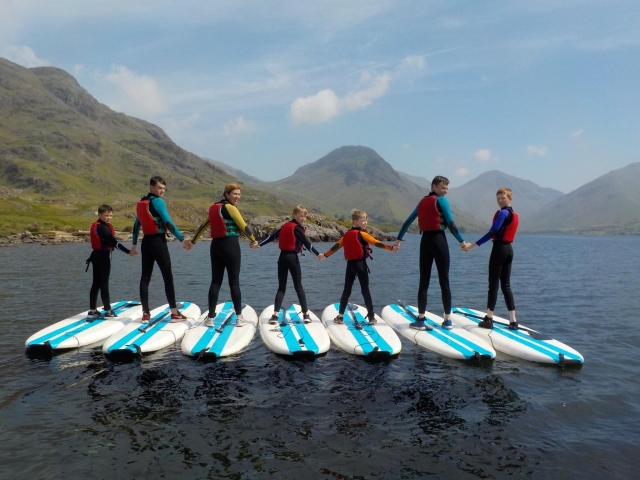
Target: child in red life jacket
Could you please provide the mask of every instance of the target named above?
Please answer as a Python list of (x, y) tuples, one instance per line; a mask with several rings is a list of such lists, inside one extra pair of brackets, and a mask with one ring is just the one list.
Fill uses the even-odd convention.
[(113, 215), (113, 210), (111, 206), (104, 204), (99, 206), (98, 211), (98, 220), (91, 225), (90, 232), (91, 245), (93, 250), (91, 255), (87, 261), (87, 270), (90, 262), (93, 264), (93, 282), (90, 291), (90, 309), (87, 315), (96, 317), (100, 315), (96, 307), (98, 292), (100, 291), (105, 313), (103, 317), (118, 317), (111, 309), (109, 291), (109, 281), (111, 265), (111, 253), (115, 248), (126, 254), (130, 254), (130, 250), (116, 240), (115, 235), (115, 231), (111, 223)]
[(278, 323), (279, 313), (286, 290), (288, 275), (291, 275), (300, 304), (303, 315), (303, 323), (310, 323), (311, 319), (308, 310), (305, 293), (301, 281), (301, 268), (298, 254), (301, 253), (303, 247), (315, 255), (319, 260), (325, 257), (310, 243), (305, 233), (304, 223), (307, 221), (308, 210), (300, 205), (293, 208), (292, 219), (275, 232), (259, 242), (257, 248), (277, 239), (280, 250), (280, 255), (278, 261), (278, 280), (279, 284), (274, 303), (274, 312), (268, 323), (274, 324)]
[(379, 241), (365, 231), (368, 223), (368, 218), (365, 212), (358, 210), (352, 210), (353, 227), (345, 233), (341, 239), (328, 251), (324, 255), (325, 259), (344, 246), (344, 255), (347, 263), (344, 288), (340, 302), (339, 313), (334, 322), (339, 324), (343, 323), (343, 315), (347, 305), (355, 278), (359, 278), (361, 290), (367, 310), (367, 317), (371, 325), (376, 323), (371, 295), (369, 289), (369, 270), (365, 260), (371, 255), (369, 245), (394, 252), (398, 252), (399, 246), (391, 246)]

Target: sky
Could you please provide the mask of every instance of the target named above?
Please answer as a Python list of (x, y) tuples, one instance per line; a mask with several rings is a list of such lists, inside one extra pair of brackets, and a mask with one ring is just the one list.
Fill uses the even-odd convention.
[(427, 178), (445, 174), (456, 187), (489, 170), (497, 170), (567, 193), (610, 171), (640, 160), (640, 3), (635, 0), (438, 1), (424, 0), (273, 0), (269, 1), (171, 0), (0, 0), (0, 56), (26, 67), (53, 66), (69, 71), (88, 92), (112, 109), (155, 123), (166, 131), (178, 145), (201, 156), (225, 162), (263, 180), (278, 180), (343, 145), (363, 145), (374, 149), (397, 170)]

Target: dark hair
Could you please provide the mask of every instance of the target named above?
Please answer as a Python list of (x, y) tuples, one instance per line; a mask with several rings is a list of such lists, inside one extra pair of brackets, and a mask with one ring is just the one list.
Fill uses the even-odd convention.
[(98, 214), (101, 215), (108, 212), (113, 212), (113, 208), (109, 205), (107, 204), (103, 204), (98, 207)]
[(160, 176), (153, 176), (150, 180), (150, 186), (154, 186), (158, 183), (162, 184), (163, 185), (166, 187), (166, 181)]
[(437, 176), (433, 178), (431, 185), (432, 187), (435, 185), (439, 185), (439, 184), (444, 182), (446, 184), (444, 185), (449, 185), (450, 182), (449, 179), (443, 176)]

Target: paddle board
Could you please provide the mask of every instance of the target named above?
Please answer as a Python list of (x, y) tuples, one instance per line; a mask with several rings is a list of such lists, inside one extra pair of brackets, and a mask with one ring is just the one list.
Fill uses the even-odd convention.
[(584, 360), (583, 356), (577, 351), (552, 337), (521, 325), (520, 324), (518, 330), (512, 330), (508, 328), (509, 321), (494, 315), (493, 320), (494, 328), (491, 330), (477, 327), (485, 316), (484, 312), (466, 308), (460, 308), (454, 307), (452, 311), (451, 319), (454, 324), (462, 327), (471, 333), (490, 342), (495, 350), (502, 352), (515, 357), (536, 362), (557, 364), (559, 365), (582, 364)]
[(252, 340), (256, 332), (257, 316), (255, 310), (247, 305), (243, 305), (242, 314), (247, 324), (242, 327), (235, 328), (236, 318), (232, 302), (217, 304), (213, 327), (203, 325), (208, 316), (208, 310), (203, 313), (194, 327), (187, 330), (181, 344), (182, 353), (189, 356), (217, 358), (236, 354), (245, 348)]
[[(111, 304), (112, 310), (119, 316), (115, 318), (88, 316), (88, 310), (58, 322), (39, 331), (27, 339), (25, 345), (28, 351), (41, 350), (59, 350), (75, 348), (103, 341), (121, 329), (131, 321), (139, 319), (142, 315), (142, 308), (138, 302), (128, 301), (122, 301)], [(105, 313), (102, 306), (99, 310), (102, 316)]]
[(491, 359), (495, 358), (495, 350), (483, 339), (478, 338), (459, 326), (455, 326), (450, 330), (442, 329), (443, 318), (425, 311), (425, 323), (431, 330), (420, 331), (410, 328), (409, 324), (417, 320), (418, 314), (417, 308), (410, 306), (403, 307), (397, 304), (392, 304), (384, 307), (381, 314), (383, 320), (401, 335), (414, 343), (434, 352), (453, 359), (472, 360)]
[(153, 352), (169, 346), (182, 339), (186, 330), (193, 324), (200, 315), (200, 310), (198, 306), (190, 302), (178, 303), (178, 308), (188, 319), (174, 323), (170, 323), (171, 312), (168, 303), (151, 311), (151, 320), (147, 323), (133, 322), (125, 326), (109, 338), (103, 346), (103, 353), (110, 355), (117, 355), (130, 356)]
[(400, 354), (401, 348), (401, 341), (392, 328), (376, 315), (377, 323), (371, 326), (365, 317), (366, 309), (358, 305), (354, 305), (353, 313), (349, 308), (345, 311), (343, 324), (334, 324), (334, 318), (338, 315), (339, 303), (335, 303), (325, 308), (322, 315), (322, 321), (327, 329), (332, 342), (338, 347), (346, 352), (351, 354), (375, 357), (376, 356), (387, 356)]
[(278, 354), (298, 356), (312, 356), (326, 353), (330, 347), (330, 339), (325, 327), (318, 317), (310, 310), (308, 312), (311, 319), (310, 323), (304, 323), (301, 308), (298, 304), (292, 304), (287, 310), (280, 308), (278, 324), (268, 324), (269, 320), (274, 311), (274, 304), (264, 309), (259, 318), (259, 328), (261, 337), (267, 348)]

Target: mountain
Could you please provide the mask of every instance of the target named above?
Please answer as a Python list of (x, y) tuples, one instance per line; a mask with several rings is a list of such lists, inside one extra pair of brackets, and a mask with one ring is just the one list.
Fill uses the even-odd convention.
[(550, 188), (541, 187), (530, 181), (511, 176), (496, 170), (483, 173), (474, 179), (461, 186), (450, 188), (447, 196), (451, 203), (485, 223), (489, 223), (498, 208), (495, 199), (495, 192), (502, 187), (510, 187), (513, 191), (513, 207), (518, 213), (521, 219), (526, 222), (533, 214), (541, 209), (546, 205), (565, 195), (561, 192)]
[(406, 179), (414, 183), (424, 190), (430, 191), (431, 186), (431, 182), (432, 181), (420, 176), (415, 176), (404, 172), (398, 171), (399, 174)]
[[(309, 198), (309, 205), (336, 217), (343, 216), (349, 218), (351, 210), (355, 208), (366, 211), (373, 221), (399, 225), (403, 222), (419, 201), (427, 192), (401, 175), (374, 150), (363, 146), (344, 146), (334, 150), (320, 159), (297, 169), (293, 175), (282, 180), (268, 183), (269, 187), (289, 198)], [(486, 227), (472, 217), (461, 212), (454, 207), (453, 212), (457, 224), (467, 230), (480, 231)]]
[[(37, 220), (45, 228), (84, 225), (88, 220), (83, 214), (95, 210), (99, 203), (111, 203), (116, 208), (115, 225), (131, 222), (123, 216), (132, 214), (136, 200), (147, 191), (149, 178), (153, 175), (161, 175), (168, 181), (167, 198), (179, 224), (192, 226), (202, 218), (208, 204), (219, 197), (223, 186), (233, 179), (221, 169), (176, 145), (162, 129), (148, 122), (115, 112), (95, 99), (67, 72), (54, 67), (26, 68), (0, 58), (0, 185), (15, 193), (16, 197), (0, 206), (2, 217), (1, 232), (19, 230)], [(279, 214), (288, 213), (281, 197), (246, 187), (243, 211), (256, 214)]]
[(521, 227), (523, 231), (543, 233), (602, 234), (640, 234), (640, 161), (608, 173), (550, 203), (530, 217)]
[(220, 161), (207, 158), (205, 159), (221, 169), (226, 173), (231, 176), (235, 177), (239, 180), (245, 183), (254, 184), (258, 185), (266, 182), (248, 174), (243, 171), (225, 163)]

